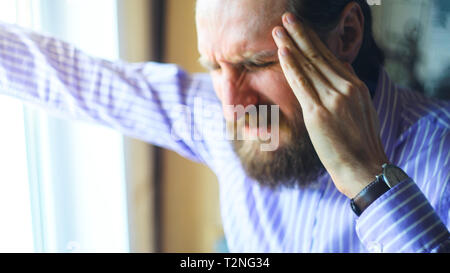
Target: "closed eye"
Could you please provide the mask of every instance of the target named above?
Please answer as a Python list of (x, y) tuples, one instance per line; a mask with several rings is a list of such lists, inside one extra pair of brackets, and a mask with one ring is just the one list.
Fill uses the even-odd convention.
[(208, 67), (208, 70), (211, 72), (215, 71), (219, 71), (221, 68), (221, 66), (219, 65), (212, 65)]
[(260, 69), (267, 68), (274, 65), (278, 63), (279, 62), (274, 61), (273, 62), (257, 63), (249, 63), (244, 65), (247, 70), (251, 71)]

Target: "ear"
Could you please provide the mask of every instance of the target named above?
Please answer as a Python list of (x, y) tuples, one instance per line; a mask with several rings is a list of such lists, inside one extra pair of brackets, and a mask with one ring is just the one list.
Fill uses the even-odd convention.
[(342, 13), (338, 24), (334, 30), (330, 34), (328, 38), (328, 43), (333, 52), (342, 62), (353, 63), (358, 55), (362, 45), (364, 34), (364, 16), (361, 7), (356, 2), (352, 2), (347, 5)]

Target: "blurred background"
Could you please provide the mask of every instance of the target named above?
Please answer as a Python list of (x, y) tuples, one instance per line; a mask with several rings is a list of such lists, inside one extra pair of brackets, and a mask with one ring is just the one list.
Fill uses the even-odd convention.
[[(170, 151), (157, 148), (137, 140), (128, 138), (115, 131), (97, 125), (74, 121), (61, 120), (11, 98), (0, 96), (0, 123), (5, 134), (0, 134), (0, 233), (0, 252), (227, 252), (222, 228), (218, 196), (218, 185), (214, 174), (204, 166), (189, 161)], [(204, 71), (197, 62), (198, 57), (194, 16), (195, 0), (0, 0), (0, 21), (17, 24), (70, 42), (91, 55), (110, 60), (121, 59), (132, 62), (154, 61), (176, 63), (192, 73)], [(373, 7), (376, 35), (387, 56), (386, 68), (395, 81), (431, 96), (450, 99), (450, 0), (382, 0)]]

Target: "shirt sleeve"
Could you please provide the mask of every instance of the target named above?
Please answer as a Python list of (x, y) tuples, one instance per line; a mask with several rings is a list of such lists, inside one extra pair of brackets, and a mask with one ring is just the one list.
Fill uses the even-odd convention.
[(409, 253), (422, 252), (449, 252), (450, 236), (449, 231), (417, 185), (410, 178), (392, 188), (373, 203), (365, 210), (357, 220), (356, 229), (359, 239), (366, 247), (371, 252), (405, 252)]
[[(192, 160), (203, 161), (197, 151), (202, 142), (193, 140), (192, 133), (187, 129), (192, 128), (190, 111), (195, 97), (203, 92), (214, 93), (210, 84), (203, 75), (189, 75), (177, 66), (172, 64), (148, 63), (131, 64), (124, 62), (111, 62), (89, 56), (67, 43), (11, 25), (0, 23), (0, 94), (5, 94), (44, 108), (49, 112), (60, 116), (94, 122), (117, 130), (126, 135), (160, 146), (171, 149)], [(181, 122), (186, 128), (174, 125)]]

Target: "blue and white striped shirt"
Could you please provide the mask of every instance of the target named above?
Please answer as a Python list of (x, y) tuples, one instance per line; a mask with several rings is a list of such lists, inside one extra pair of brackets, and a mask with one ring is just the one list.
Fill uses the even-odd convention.
[[(186, 157), (207, 164), (219, 178), (221, 211), (228, 245), (232, 252), (428, 252), (449, 251), (449, 236), (450, 178), (450, 103), (429, 99), (419, 94), (393, 85), (385, 72), (381, 72), (373, 101), (381, 122), (381, 138), (390, 161), (404, 169), (412, 179), (397, 185), (378, 199), (358, 218), (351, 209), (348, 198), (338, 192), (328, 174), (321, 177), (315, 186), (291, 189), (283, 188), (275, 190), (262, 187), (247, 177), (228, 140), (212, 137), (204, 132), (220, 131), (223, 121), (220, 103), (214, 93), (210, 77), (204, 74), (189, 75), (174, 64), (109, 62), (90, 57), (64, 42), (8, 25), (0, 25), (0, 92), (43, 107), (62, 116), (96, 122), (116, 129), (127, 135), (173, 150)], [(208, 106), (207, 116), (186, 114), (186, 110), (195, 111), (195, 102), (199, 99)], [(190, 127), (195, 132), (186, 131), (184, 127)]]

